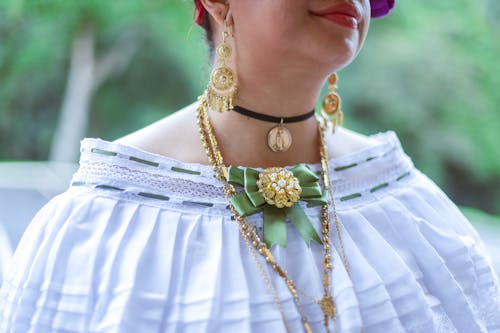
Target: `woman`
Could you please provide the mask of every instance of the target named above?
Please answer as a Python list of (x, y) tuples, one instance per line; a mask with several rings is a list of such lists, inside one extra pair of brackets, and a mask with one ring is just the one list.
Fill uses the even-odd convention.
[[(208, 88), (198, 102), (150, 126), (114, 142), (86, 138), (82, 143), (81, 165), (68, 191), (53, 200), (37, 214), (16, 251), (14, 266), (2, 287), (0, 299), (0, 332), (335, 332), (500, 332), (500, 308), (498, 282), (479, 236), (456, 207), (431, 181), (415, 168), (392, 131), (366, 137), (341, 127), (341, 113), (334, 72), (349, 64), (357, 56), (368, 31), (371, 16), (384, 16), (392, 6), (391, 1), (295, 0), (198, 0), (196, 21), (204, 27), (214, 47), (214, 67)], [(315, 119), (313, 110), (326, 77), (331, 91), (324, 97), (320, 120)]]

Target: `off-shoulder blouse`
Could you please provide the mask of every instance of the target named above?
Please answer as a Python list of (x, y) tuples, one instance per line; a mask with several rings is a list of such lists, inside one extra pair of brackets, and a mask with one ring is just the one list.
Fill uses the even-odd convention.
[[(67, 191), (50, 201), (36, 216), (26, 231), (15, 253), (13, 267), (6, 277), (0, 293), (0, 332), (100, 332), (197, 332), (245, 333), (256, 332), (286, 332), (279, 311), (231, 215), (221, 187), (210, 166), (183, 162), (127, 146), (98, 139), (86, 139), (82, 141), (80, 166)], [(413, 165), (393, 131), (370, 136), (377, 142), (374, 146), (331, 160), (330, 169), (350, 275), (342, 263), (338, 239), (333, 228), (333, 294), (337, 307), (336, 332), (396, 333), (401, 332), (500, 332), (500, 298), (498, 281), (483, 243), (472, 226), (443, 192)], [(288, 248), (272, 247), (274, 256), (304, 293), (320, 300), (322, 293), (322, 246), (312, 242), (309, 248), (289, 222), (287, 228)], [(288, 290), (280, 277), (264, 263), (282, 305), (291, 332), (302, 332), (301, 320)], [(314, 332), (323, 332), (323, 316), (319, 306), (306, 296), (300, 299)], [(320, 208), (303, 206), (315, 229), (320, 230)], [(256, 214), (249, 218), (262, 230), (262, 215)], [(310, 165), (314, 171), (320, 171), (320, 165)]]

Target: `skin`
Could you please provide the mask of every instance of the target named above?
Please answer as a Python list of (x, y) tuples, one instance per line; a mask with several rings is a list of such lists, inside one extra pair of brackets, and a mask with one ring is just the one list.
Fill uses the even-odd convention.
[[(237, 104), (252, 110), (270, 115), (287, 117), (302, 114), (312, 109), (319, 97), (323, 84), (330, 73), (338, 71), (354, 60), (362, 47), (370, 22), (370, 6), (368, 0), (355, 0), (363, 7), (363, 17), (357, 29), (346, 28), (311, 13), (335, 4), (350, 1), (346, 0), (230, 0), (226, 2), (214, 0), (201, 0), (209, 14), (216, 45), (220, 43), (225, 20), (233, 35), (228, 41), (234, 51), (230, 64), (237, 74), (238, 95)], [(278, 153), (272, 152), (266, 145), (267, 133), (273, 124), (246, 117), (234, 112), (220, 114), (210, 111), (210, 117), (226, 164), (254, 167), (287, 166), (303, 162), (316, 164), (320, 159), (318, 148), (317, 125), (314, 118), (299, 123), (287, 124), (294, 140), (289, 151)], [(135, 146), (144, 150), (190, 163), (209, 164), (201, 143), (196, 122), (196, 102), (174, 114), (116, 141), (125, 144)], [(330, 157), (344, 156), (375, 144), (374, 140), (344, 128), (337, 128), (335, 134), (328, 133), (326, 138)]]

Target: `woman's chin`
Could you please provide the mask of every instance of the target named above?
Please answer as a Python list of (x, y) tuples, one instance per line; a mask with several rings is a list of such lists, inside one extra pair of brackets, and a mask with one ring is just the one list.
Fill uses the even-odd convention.
[(329, 72), (333, 72), (341, 69), (349, 65), (356, 57), (358, 53), (358, 49), (353, 47), (350, 45), (339, 45), (334, 48), (323, 48), (319, 50), (314, 54), (315, 60), (318, 63), (324, 64), (328, 68)]
[(349, 27), (338, 24), (318, 16), (314, 16), (315, 25), (320, 27), (319, 31), (315, 34), (316, 38), (315, 43), (318, 47), (318, 52), (326, 62), (331, 62), (334, 58), (335, 67), (342, 68), (348, 65), (356, 58), (362, 46), (364, 38), (364, 33), (363, 29)]

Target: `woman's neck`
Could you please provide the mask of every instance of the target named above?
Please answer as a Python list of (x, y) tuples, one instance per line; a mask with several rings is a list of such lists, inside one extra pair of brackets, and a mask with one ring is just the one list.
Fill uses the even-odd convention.
[(254, 111), (280, 117), (287, 117), (301, 115), (311, 110), (315, 106), (326, 77), (325, 69), (306, 65), (305, 61), (293, 63), (291, 59), (287, 59), (286, 66), (277, 60), (281, 57), (286, 57), (286, 54), (272, 58), (254, 57), (251, 52), (237, 53), (238, 57), (235, 68), (238, 75), (238, 84), (237, 104)]
[[(247, 117), (234, 112), (219, 114), (211, 111), (210, 117), (226, 164), (263, 167), (293, 165), (301, 162), (315, 163), (320, 161), (317, 131), (317, 123), (314, 117), (300, 122), (284, 125), (290, 130), (293, 140), (290, 148), (284, 152), (274, 152), (267, 146), (267, 136), (270, 129), (277, 125), (272, 123)], [(236, 104), (256, 112), (278, 117), (290, 117), (304, 114), (313, 109), (316, 103), (323, 82), (321, 78), (314, 79), (304, 71), (297, 67), (291, 69), (272, 72), (268, 71), (260, 63), (259, 70), (247, 71), (239, 66), (238, 71), (244, 70), (248, 75), (239, 75), (237, 100)]]

